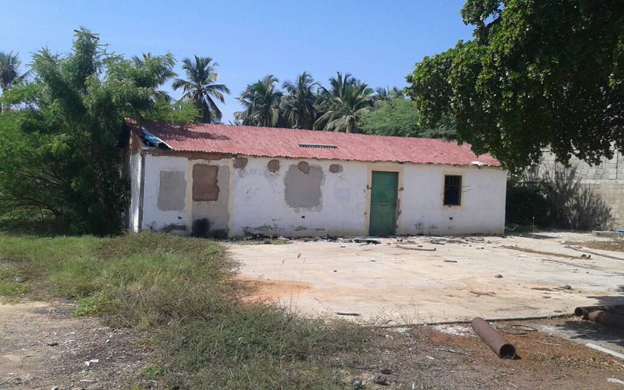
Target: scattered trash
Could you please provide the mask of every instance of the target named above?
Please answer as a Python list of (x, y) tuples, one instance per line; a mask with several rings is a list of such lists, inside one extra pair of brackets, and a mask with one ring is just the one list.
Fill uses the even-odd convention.
[(443, 325), (439, 325), (435, 326), (433, 328), (442, 333), (458, 336), (468, 337), (472, 335), (472, 331), (469, 327), (462, 325), (456, 325), (447, 324)]
[(53, 341), (46, 344), (49, 346), (57, 346), (59, 345), (58, 342)]
[(581, 254), (580, 258), (581, 257), (582, 258), (589, 259), (591, 258), (591, 254), (587, 255), (588, 254)]
[(469, 356), (470, 354), (469, 352), (455, 351), (457, 350), (447, 349), (439, 348), (438, 351), (448, 352), (451, 353), (463, 355)]
[(425, 357), (431, 360), (435, 360), (436, 359), (430, 356), (427, 356)]
[(443, 262), (452, 263), (457, 263), (457, 261), (453, 260), (443, 260)]
[(499, 274), (498, 274), (493, 277), (497, 278), (503, 278), (503, 275)]
[(336, 312), (336, 315), (345, 316), (352, 316), (357, 317), (361, 316), (361, 313), (349, 312)]
[(376, 384), (383, 385), (387, 385), (389, 384), (387, 378), (387, 377), (382, 374), (375, 374), (371, 377), (371, 381)]
[(411, 247), (397, 244), (396, 247), (402, 249), (412, 250), (423, 251), (436, 251), (436, 248), (431, 248), (415, 247)]
[(85, 362), (86, 366), (90, 367), (91, 365), (95, 363), (99, 363), (99, 360), (97, 359), (92, 359), (90, 360)]
[(607, 382), (610, 383), (624, 385), (624, 381), (614, 378), (607, 378)]
[(624, 360), (624, 355), (619, 353), (600, 346), (591, 343), (587, 343), (586, 346), (592, 349), (599, 351)]
[(382, 368), (381, 370), (380, 368), (380, 373), (383, 374), (388, 375), (392, 373), (392, 371), (388, 368)]
[(539, 331), (535, 328), (530, 326), (518, 324), (513, 324), (515, 325), (512, 325), (507, 328), (505, 328), (501, 326), (497, 326), (497, 329), (504, 333), (512, 335), (525, 335), (529, 333), (530, 332), (535, 332)]
[(561, 287), (564, 289), (568, 289), (568, 290), (572, 289), (572, 286), (567, 284)]
[(496, 330), (489, 325), (484, 319), (476, 317), (478, 318), (473, 319), (471, 323), (473, 329), (490, 347), (500, 358), (507, 359), (512, 359), (516, 357), (516, 348), (504, 338), (496, 332)]
[(369, 244), (373, 244), (378, 245), (376, 244), (381, 244), (381, 241), (376, 239), (365, 238), (359, 237), (355, 237), (357, 238), (354, 238), (350, 241), (344, 241), (347, 242), (351, 242)]

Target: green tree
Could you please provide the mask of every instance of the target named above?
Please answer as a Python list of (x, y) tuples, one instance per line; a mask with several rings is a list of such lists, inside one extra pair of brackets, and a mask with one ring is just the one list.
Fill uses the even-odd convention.
[[(23, 81), (28, 76), (29, 72), (24, 73), (20, 75), (21, 62), (17, 53), (9, 52), (10, 53), (0, 52), (0, 88), (2, 91), (3, 95), (7, 92), (10, 87)], [(0, 114), (4, 113), (9, 108), (0, 101)]]
[(318, 83), (314, 82), (312, 76), (304, 71), (297, 79), (296, 83), (287, 80), (283, 85), (283, 89), (287, 92), (284, 96), (282, 106), (283, 114), (290, 128), (300, 129), (312, 129), (316, 118), (316, 110), (315, 106), (316, 98), (316, 94), (315, 89), (318, 88)]
[(225, 99), (224, 94), (230, 94), (230, 90), (223, 84), (216, 84), (219, 76), (216, 70), (218, 63), (213, 62), (212, 58), (194, 56), (194, 59), (186, 58), (183, 61), (183, 68), (186, 72), (187, 80), (176, 78), (172, 86), (175, 91), (182, 88), (183, 92), (181, 100), (185, 100), (192, 101), (196, 107), (199, 113), (198, 119), (204, 123), (209, 123), (220, 122), (222, 117), (222, 113), (213, 99), (218, 99), (221, 103), (225, 103)]
[(415, 103), (404, 98), (398, 97), (378, 104), (377, 108), (364, 114), (361, 118), (361, 127), (364, 133), (387, 136), (413, 137), (430, 138), (440, 138), (448, 140), (454, 139), (454, 129), (449, 119), (445, 118), (433, 128), (427, 128), (423, 129), (420, 125), (420, 116)]
[(375, 90), (376, 94), (372, 97), (377, 105), (384, 103), (388, 103), (400, 98), (404, 98), (404, 94), (403, 90), (402, 90), (395, 86), (396, 87), (390, 88), (376, 88)]
[(0, 150), (0, 214), (7, 214), (15, 210), (38, 211), (54, 216), (59, 225), (77, 233), (109, 234), (119, 232), (123, 226), (122, 216), (128, 204), (129, 182), (124, 176), (124, 149), (119, 147), (124, 135), (124, 117), (140, 120), (154, 108), (154, 92), (161, 84), (163, 71), (172, 66), (169, 55), (151, 58), (148, 65), (126, 60), (120, 56), (107, 54), (99, 42), (99, 37), (82, 27), (76, 34), (70, 55), (62, 57), (44, 49), (33, 56), (34, 83), (11, 88), (11, 98), (19, 99), (19, 109), (2, 116), (0, 142), (3, 146)]
[(275, 88), (275, 84), (280, 81), (272, 75), (268, 75), (264, 79), (260, 80), (253, 84), (247, 86), (244, 92), (237, 99), (245, 109), (243, 111), (235, 112), (234, 115), (237, 121), (244, 125), (264, 127), (277, 127), (283, 124), (283, 119), (280, 107), (281, 100), (283, 95), (282, 92)]
[(322, 113), (315, 122), (314, 127), (320, 129), (331, 131), (352, 133), (360, 131), (360, 119), (374, 104), (372, 97), (371, 99), (372, 89), (364, 83), (354, 78), (349, 74), (342, 74), (338, 72), (336, 77), (330, 79), (330, 90), (322, 90), (317, 106)]
[(613, 143), (620, 149), (624, 147), (624, 4), (619, 0), (575, 0), (571, 1), (549, 0), (467, 0), (462, 11), (464, 22), (475, 27), (474, 41), (458, 43), (456, 47), (432, 57), (425, 57), (407, 78), (410, 85), (409, 92), (419, 108), (423, 125), (432, 124), (447, 115), (454, 119), (459, 140), (470, 142), (477, 153), (490, 152), (511, 169), (518, 169), (538, 161), (543, 148), (550, 147), (560, 160), (565, 162), (573, 155), (591, 162), (597, 162), (601, 156), (611, 157)]

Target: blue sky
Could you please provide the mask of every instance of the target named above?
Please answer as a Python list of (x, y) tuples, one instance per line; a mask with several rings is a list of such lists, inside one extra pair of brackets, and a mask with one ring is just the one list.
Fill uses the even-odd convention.
[[(247, 85), (269, 74), (274, 74), (282, 82), (306, 70), (324, 84), (338, 71), (350, 73), (374, 87), (405, 86), (405, 77), (422, 57), (449, 49), (460, 39), (470, 39), (473, 28), (463, 25), (459, 12), (465, 0), (333, 0), (298, 0), (162, 1), (154, 0), (114, 1), (84, 0), (34, 1), (3, 1), (0, 14), (0, 51), (18, 51), (24, 63), (29, 63), (31, 54), (44, 46), (61, 53), (69, 52), (72, 40), (73, 30), (82, 25), (99, 34), (102, 42), (110, 45), (110, 50), (130, 57), (145, 52), (156, 54), (172, 53), (179, 61), (195, 54), (214, 58), (219, 64), (220, 81), (233, 91), (222, 108), (225, 122), (233, 118), (232, 113), (241, 108), (235, 99)], [(177, 65), (176, 71), (182, 75), (181, 67)], [(181, 95), (173, 91), (174, 98)]]

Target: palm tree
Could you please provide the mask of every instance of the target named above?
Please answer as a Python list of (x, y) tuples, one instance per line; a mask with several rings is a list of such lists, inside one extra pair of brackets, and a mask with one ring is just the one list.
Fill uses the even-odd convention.
[[(3, 95), (12, 86), (21, 82), (27, 77), (30, 71), (28, 71), (21, 75), (19, 75), (19, 69), (21, 65), (21, 61), (20, 61), (17, 53), (9, 52), (11, 53), (0, 52), (0, 88), (2, 89)], [(0, 113), (4, 113), (8, 108), (3, 104), (0, 104)]]
[(180, 100), (185, 100), (192, 101), (199, 111), (199, 119), (204, 123), (219, 122), (222, 117), (222, 113), (217, 106), (213, 98), (218, 99), (221, 103), (225, 103), (224, 94), (230, 94), (230, 90), (223, 84), (217, 84), (218, 74), (215, 70), (218, 64), (208, 57), (202, 57), (194, 56), (194, 62), (189, 58), (183, 59), (183, 69), (185, 70), (188, 80), (176, 78), (172, 86), (174, 90), (182, 88), (184, 92)]
[(360, 117), (371, 108), (374, 104), (373, 100), (370, 96), (372, 89), (366, 84), (354, 78), (349, 74), (344, 75), (338, 72), (337, 77), (330, 80), (331, 89), (322, 91), (318, 104), (319, 109), (324, 113), (315, 121), (314, 128), (331, 131), (352, 133), (360, 131), (359, 124)]
[(405, 97), (402, 90), (395, 86), (392, 89), (388, 88), (376, 88), (375, 90), (376, 94), (373, 98), (376, 103), (388, 102), (389, 103), (397, 99)]
[(143, 53), (141, 57), (137, 56), (133, 56), (132, 59), (134, 64), (137, 69), (144, 69), (149, 72), (149, 77), (137, 79), (144, 82), (144, 85), (139, 85), (142, 87), (148, 88), (153, 96), (152, 99), (154, 102), (163, 101), (169, 103), (171, 98), (167, 92), (156, 89), (159, 87), (172, 77), (176, 77), (178, 75), (172, 70), (175, 64), (174, 56), (169, 53), (163, 56), (154, 56), (149, 52), (147, 53)]
[(296, 83), (287, 81), (282, 85), (287, 94), (283, 100), (283, 114), (290, 127), (298, 129), (312, 129), (316, 118), (316, 112), (315, 105), (317, 97), (314, 88), (318, 88), (318, 83), (314, 82), (312, 76), (304, 71), (297, 79)]
[(248, 86), (238, 99), (245, 110), (234, 113), (236, 120), (245, 125), (264, 127), (277, 127), (283, 123), (280, 107), (280, 103), (282, 98), (282, 93), (274, 87), (279, 80), (272, 75), (269, 75), (262, 79), (251, 85)]

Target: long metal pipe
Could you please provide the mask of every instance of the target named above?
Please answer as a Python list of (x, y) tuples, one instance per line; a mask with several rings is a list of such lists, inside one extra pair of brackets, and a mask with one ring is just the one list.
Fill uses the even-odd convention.
[(609, 326), (624, 329), (624, 316), (617, 314), (599, 310), (591, 311), (588, 316), (588, 319), (594, 322), (600, 323)]
[(585, 319), (588, 319), (589, 313), (596, 311), (602, 311), (620, 313), (624, 314), (624, 305), (610, 305), (608, 306), (591, 306), (579, 307), (575, 308), (574, 314), (577, 316), (581, 316)]
[(474, 318), (471, 323), (473, 329), (490, 347), (500, 358), (507, 359), (513, 359), (516, 355), (516, 349), (511, 343), (504, 338), (493, 328), (485, 321), (481, 318)]

